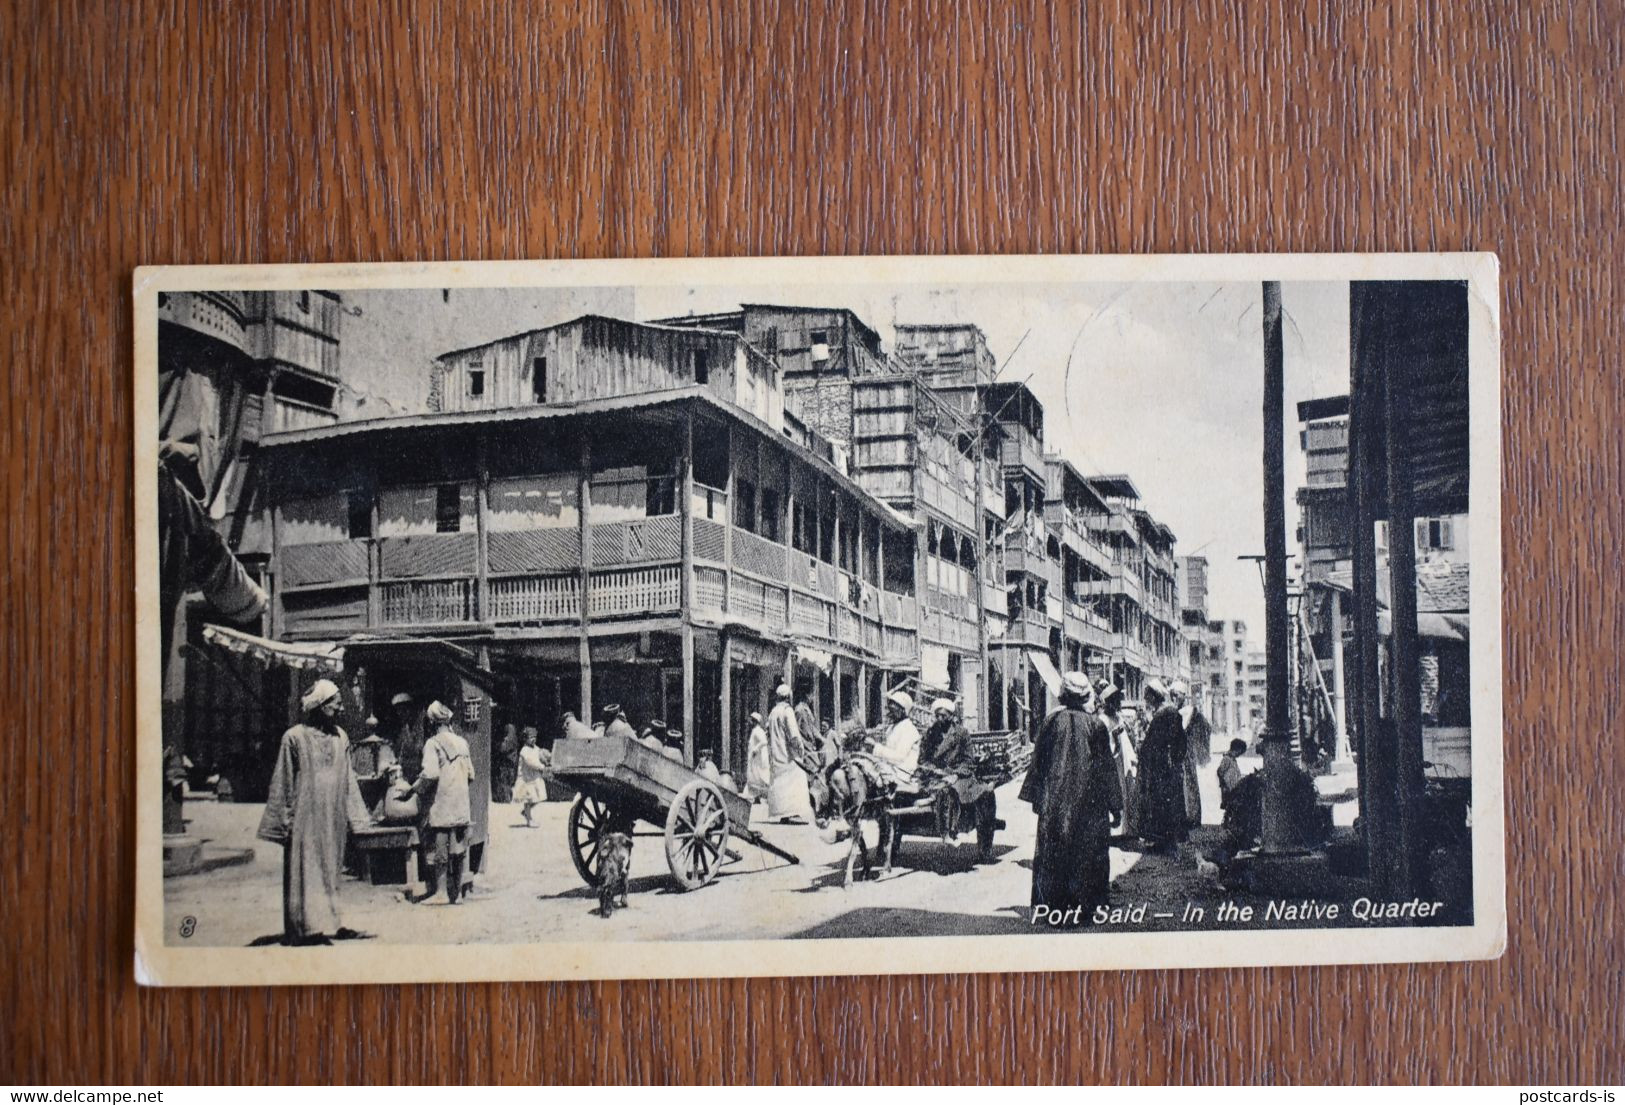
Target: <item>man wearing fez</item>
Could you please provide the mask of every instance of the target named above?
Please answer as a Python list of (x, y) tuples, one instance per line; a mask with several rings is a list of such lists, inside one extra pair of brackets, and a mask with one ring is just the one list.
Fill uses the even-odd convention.
[(283, 846), (283, 944), (327, 944), (331, 938), (352, 939), (364, 935), (341, 925), (338, 903), (338, 885), (347, 833), (365, 828), (371, 823), (357, 784), (346, 733), (336, 722), (342, 706), (339, 687), (322, 678), (300, 700), (305, 720), (284, 732), (257, 837)]
[(638, 735), (628, 721), (622, 707), (618, 704), (612, 704), (604, 707), (601, 712), (604, 728), (604, 735), (610, 737), (619, 737), (627, 739), (635, 739)]
[(1110, 885), (1110, 828), (1118, 823), (1123, 805), (1106, 723), (1085, 709), (1094, 695), (1086, 676), (1073, 671), (1063, 677), (1059, 708), (1045, 718), (1038, 733), (1033, 759), (1020, 792), (1020, 798), (1032, 804), (1039, 817), (1033, 864), (1032, 907), (1047, 907), (1046, 917), (1062, 917), (1059, 923), (1076, 924), (1087, 922), (1091, 909), (1108, 901)]

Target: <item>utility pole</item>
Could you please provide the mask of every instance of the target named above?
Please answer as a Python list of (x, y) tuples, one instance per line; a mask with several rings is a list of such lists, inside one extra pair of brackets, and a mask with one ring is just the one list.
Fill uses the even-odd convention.
[(1285, 507), (1283, 402), (1284, 398), (1284, 359), (1279, 281), (1266, 281), (1262, 284), (1264, 375), (1263, 402), (1263, 473), (1266, 679), (1266, 713), (1263, 743), (1262, 849), (1268, 854), (1299, 851), (1289, 808), (1289, 788), (1296, 768), (1291, 756), (1292, 726), (1289, 711), (1289, 627)]

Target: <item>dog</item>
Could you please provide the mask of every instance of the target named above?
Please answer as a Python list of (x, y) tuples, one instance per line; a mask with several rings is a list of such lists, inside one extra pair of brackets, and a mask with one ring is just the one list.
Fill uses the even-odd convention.
[(616, 900), (618, 896), (620, 908), (628, 908), (628, 877), (633, 840), (628, 833), (616, 831), (605, 834), (600, 840), (598, 886), (599, 915), (607, 919), (617, 907)]

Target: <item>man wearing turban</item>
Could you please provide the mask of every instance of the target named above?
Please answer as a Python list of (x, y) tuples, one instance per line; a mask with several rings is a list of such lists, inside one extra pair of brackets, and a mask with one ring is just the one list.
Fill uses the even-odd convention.
[(363, 935), (342, 925), (338, 905), (338, 887), (347, 832), (361, 830), (371, 824), (351, 762), (348, 737), (336, 721), (342, 705), (339, 688), (328, 679), (319, 679), (300, 700), (305, 720), (284, 732), (257, 837), (283, 846), (284, 855), (283, 888), (284, 944), (320, 944)]
[(805, 819), (811, 816), (811, 804), (806, 773), (799, 764), (804, 757), (802, 734), (791, 701), (791, 692), (789, 686), (781, 683), (775, 690), (775, 703), (768, 718), (770, 784), (768, 793), (769, 817), (777, 822)]
[(1036, 739), (1033, 758), (1018, 797), (1034, 806), (1038, 821), (1033, 862), (1032, 907), (1047, 906), (1049, 917), (1063, 917), (1061, 924), (1086, 923), (1093, 909), (1110, 901), (1110, 829), (1121, 821), (1122, 799), (1106, 721), (1086, 709), (1094, 697), (1093, 688), (1082, 672), (1069, 672), (1063, 677), (1059, 708), (1045, 718)]
[(427, 888), (418, 901), (426, 900), (437, 893), (439, 875), (444, 871), (448, 901), (458, 904), (463, 890), (465, 860), (471, 816), (470, 785), (475, 776), (469, 744), (453, 727), (453, 711), (437, 700), (427, 708), (426, 717), (434, 732), (424, 746), (422, 772), (414, 788), (430, 802), (425, 819), (424, 838), (424, 856), (428, 869)]

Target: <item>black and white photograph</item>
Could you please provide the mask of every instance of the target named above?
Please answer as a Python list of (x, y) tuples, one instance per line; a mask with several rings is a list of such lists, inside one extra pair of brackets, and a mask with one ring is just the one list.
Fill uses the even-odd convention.
[(140, 751), (136, 974), (154, 984), (946, 972), (1463, 959), (1500, 955), (1506, 930), (1502, 846), (1498, 307), (1495, 258), (1467, 255), (809, 259), (141, 269), (136, 275)]

